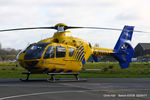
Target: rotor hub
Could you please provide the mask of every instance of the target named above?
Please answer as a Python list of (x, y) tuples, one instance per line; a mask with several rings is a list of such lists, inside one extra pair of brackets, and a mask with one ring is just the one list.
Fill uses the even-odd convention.
[(67, 25), (63, 23), (59, 23), (54, 26), (56, 27), (63, 26), (67, 26)]
[(65, 32), (67, 25), (63, 23), (59, 23), (55, 25), (55, 30), (56, 28), (57, 32)]

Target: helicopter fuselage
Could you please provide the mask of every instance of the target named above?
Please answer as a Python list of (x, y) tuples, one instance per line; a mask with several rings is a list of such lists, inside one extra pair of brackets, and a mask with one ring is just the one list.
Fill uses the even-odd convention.
[(51, 38), (45, 39), (33, 44), (32, 44), (19, 54), (18, 61), (20, 65), (26, 69), (31, 72), (37, 72), (48, 73), (53, 72), (51, 73), (66, 72), (76, 72), (80, 71), (83, 66), (93, 52), (89, 43), (81, 39), (72, 37), (72, 33), (69, 31), (64, 31), (66, 32), (61, 32), (55, 33), (53, 37)]

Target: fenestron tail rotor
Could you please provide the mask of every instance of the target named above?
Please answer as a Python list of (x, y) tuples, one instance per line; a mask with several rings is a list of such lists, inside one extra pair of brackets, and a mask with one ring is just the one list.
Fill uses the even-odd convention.
[[(24, 28), (20, 28), (8, 29), (0, 30), (0, 32), (13, 31), (25, 30), (29, 30), (42, 29), (54, 29), (60, 32), (64, 31), (68, 29), (96, 29), (107, 30), (111, 30), (120, 31), (123, 29), (113, 28), (99, 27), (86, 27), (72, 26), (67, 26), (66, 24), (60, 23), (58, 24), (54, 25), (56, 26), (48, 27), (34, 27)], [(150, 33), (149, 32), (141, 31), (134, 30), (134, 32), (146, 33)]]

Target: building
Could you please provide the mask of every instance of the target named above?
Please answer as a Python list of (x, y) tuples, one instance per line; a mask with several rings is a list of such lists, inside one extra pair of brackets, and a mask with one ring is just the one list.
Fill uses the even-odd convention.
[(135, 52), (135, 53), (134, 57), (145, 56), (149, 55), (150, 57), (150, 43), (138, 43), (136, 47), (134, 48)]

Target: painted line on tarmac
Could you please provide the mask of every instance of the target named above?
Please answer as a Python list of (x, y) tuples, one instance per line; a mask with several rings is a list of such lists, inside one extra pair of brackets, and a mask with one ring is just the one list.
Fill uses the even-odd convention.
[[(39, 95), (52, 94), (66, 93), (68, 93), (73, 92), (71, 93), (75, 92), (73, 93), (77, 92), (75, 93), (82, 92), (87, 92), (85, 93), (90, 92), (95, 92), (93, 91), (97, 92), (106, 91), (111, 91), (109, 90), (81, 90), (79, 91), (61, 91), (49, 92), (45, 92), (35, 93), (27, 94), (17, 95), (5, 97), (0, 98), (0, 100), (12, 99), (17, 98), (23, 97), (34, 96)], [(119, 90), (112, 90), (115, 91), (124, 91), (135, 90), (133, 91), (137, 90), (135, 91), (140, 90), (150, 90), (150, 89), (121, 89)], [(87, 93), (90, 94), (91, 94), (91, 93)], [(94, 94), (92, 94), (92, 95), (93, 95)]]
[(78, 91), (62, 91), (48, 92), (35, 93), (27, 94), (17, 95), (5, 97), (0, 98), (0, 100), (3, 100), (17, 98), (24, 97), (33, 96), (40, 95), (51, 94), (64, 93), (68, 93), (73, 92), (71, 93), (76, 92), (84, 92), (93, 91), (97, 91), (95, 90), (82, 90)]
[(0, 85), (0, 87), (50, 87), (54, 88), (61, 87), (72, 87), (70, 86), (54, 86), (46, 85), (48, 86), (39, 85), (41, 86), (28, 85)]

